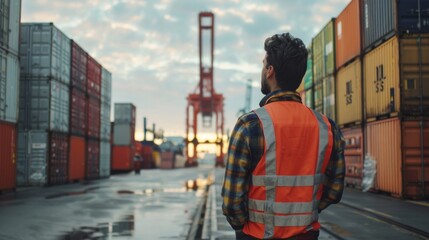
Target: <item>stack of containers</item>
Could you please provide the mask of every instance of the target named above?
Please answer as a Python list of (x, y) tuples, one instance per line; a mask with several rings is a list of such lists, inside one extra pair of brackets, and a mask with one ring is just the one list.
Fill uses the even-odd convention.
[(308, 50), (307, 70), (303, 80), (304, 84), (303, 86), (304, 90), (303, 94), (301, 95), (304, 95), (303, 104), (304, 102), (307, 107), (314, 108), (313, 93), (313, 62), (311, 46)]
[(70, 125), (69, 156), (69, 182), (82, 181), (85, 177), (85, 172), (86, 138), (87, 103), (86, 92), (87, 78), (86, 74), (87, 70), (87, 54), (76, 42), (72, 41), (71, 44), (71, 76), (70, 99)]
[(101, 96), (101, 103), (100, 126), (100, 160), (99, 158), (100, 167), (99, 174), (100, 172), (100, 177), (105, 178), (110, 176), (111, 158), (111, 146), (110, 142), (111, 134), (110, 111), (111, 107), (111, 85), (112, 77), (111, 73), (104, 68), (102, 68)]
[(415, 198), (429, 198), (429, 125), (427, 121), (429, 110), (429, 27), (427, 23), (428, 13), (423, 9), (429, 9), (429, 1), (362, 0), (361, 11), (363, 41), (364, 89), (365, 107), (364, 116), (366, 123), (364, 134), (366, 139), (366, 149), (365, 153), (373, 157), (377, 163), (377, 173), (375, 189), (399, 196)]
[(87, 106), (87, 113), (86, 117), (87, 129), (86, 136), (87, 134), (86, 151), (86, 168), (85, 175), (86, 179), (96, 179), (100, 177), (100, 172), (99, 174), (100, 166), (100, 130), (101, 86), (101, 74), (102, 76), (101, 66), (96, 60), (89, 55), (87, 55), (87, 84), (86, 88)]
[(312, 41), (313, 65), (314, 101), (314, 109), (321, 112), (331, 119), (335, 120), (335, 58), (334, 23), (335, 19), (333, 17), (316, 36)]
[(362, 115), (363, 111), (362, 104), (362, 78), (361, 45), (360, 22), (360, 0), (352, 0), (338, 16), (335, 21), (335, 28), (336, 35), (335, 39), (336, 51), (336, 79), (337, 83), (336, 88), (336, 102), (337, 124), (341, 127), (346, 143), (345, 152), (344, 150), (346, 165), (346, 176), (345, 181), (347, 185), (351, 185), (359, 188), (361, 187), (363, 170), (363, 134)]
[(134, 139), (135, 129), (135, 122), (136, 110), (134, 105), (130, 103), (115, 103), (114, 112), (114, 125), (113, 136), (112, 159), (112, 171), (128, 171), (133, 169), (133, 160), (135, 153)]
[(21, 2), (20, 0), (6, 1), (2, 1), (2, 10), (0, 14), (0, 18), (2, 23), (0, 27), (0, 115), (0, 192), (16, 189), (16, 153), (17, 133), (16, 124), (18, 120), (19, 79), (19, 42)]
[(42, 24), (21, 24), (21, 35), (20, 52), (21, 62), (20, 95), (18, 131), (18, 150), (17, 181), (19, 186), (34, 185), (49, 185), (65, 183), (68, 179), (68, 152), (69, 114), (70, 110), (69, 106), (70, 64), (70, 39), (59, 30), (52, 23)]

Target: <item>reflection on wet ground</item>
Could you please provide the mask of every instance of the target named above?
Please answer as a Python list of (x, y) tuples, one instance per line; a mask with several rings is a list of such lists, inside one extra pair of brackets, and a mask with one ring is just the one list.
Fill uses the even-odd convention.
[(47, 199), (53, 199), (68, 196), (82, 195), (101, 188), (102, 187), (93, 187), (85, 189), (81, 191), (64, 192), (52, 195), (45, 197)]
[(101, 223), (94, 227), (85, 226), (78, 229), (74, 229), (57, 238), (59, 240), (79, 240), (83, 239), (94, 240), (109, 239), (113, 237), (132, 237), (134, 232), (134, 215), (127, 215), (119, 221), (115, 222), (105, 223)]

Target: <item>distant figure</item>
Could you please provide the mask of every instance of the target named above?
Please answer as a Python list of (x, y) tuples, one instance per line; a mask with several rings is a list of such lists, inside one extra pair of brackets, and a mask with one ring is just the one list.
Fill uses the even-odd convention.
[(318, 239), (320, 225), (318, 221), (318, 214), (331, 204), (339, 202), (343, 194), (345, 169), (344, 156), (344, 139), (340, 130), (332, 120), (302, 104), (300, 96), (296, 91), (305, 73), (308, 52), (302, 41), (288, 33), (274, 35), (266, 39), (264, 46), (266, 53), (264, 58), (261, 76), (261, 91), (265, 96), (260, 103), (260, 108), (247, 113), (239, 118), (231, 135), (224, 183), (222, 191), (223, 201), (223, 212), (231, 226), (236, 230), (236, 239)]

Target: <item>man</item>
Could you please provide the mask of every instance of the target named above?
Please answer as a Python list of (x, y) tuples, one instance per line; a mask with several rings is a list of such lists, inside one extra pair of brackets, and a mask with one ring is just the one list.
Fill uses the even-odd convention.
[(223, 201), (223, 212), (231, 226), (236, 229), (236, 239), (318, 239), (319, 231), (318, 214), (329, 205), (340, 201), (342, 195), (345, 171), (343, 150), (344, 140), (341, 132), (333, 121), (303, 105), (299, 95), (296, 91), (305, 73), (308, 53), (302, 41), (287, 33), (275, 35), (265, 40), (265, 52), (261, 76), (261, 91), (265, 96), (260, 103), (260, 108), (244, 115), (239, 118), (231, 135), (224, 183), (222, 191)]

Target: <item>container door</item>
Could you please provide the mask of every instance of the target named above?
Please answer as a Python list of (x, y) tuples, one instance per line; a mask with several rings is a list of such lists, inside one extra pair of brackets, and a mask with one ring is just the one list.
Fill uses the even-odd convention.
[(1, 134), (0, 143), (0, 191), (5, 190), (16, 189), (16, 136), (17, 138), (16, 131), (16, 126), (12, 125), (0, 123), (0, 136)]
[(19, 93), (19, 78), (20, 74), (19, 63), (17, 56), (8, 53), (7, 60), (7, 80), (6, 87), (7, 85), (6, 98), (6, 117), (5, 121), (16, 123), (18, 120), (18, 111), (19, 105), (18, 107)]
[(21, 19), (21, 0), (13, 0), (11, 1), (10, 2), (9, 23), (9, 52), (16, 56), (18, 56), (19, 48), (19, 40), (20, 42), (19, 35)]
[(111, 156), (111, 146), (109, 141), (100, 141), (100, 161), (99, 159), (100, 165), (100, 177), (104, 178), (110, 176)]
[(28, 136), (28, 140), (27, 142), (29, 151), (27, 155), (28, 167), (28, 179), (29, 185), (38, 186), (46, 185), (48, 182), (48, 160), (48, 134), (44, 131), (30, 131)]

